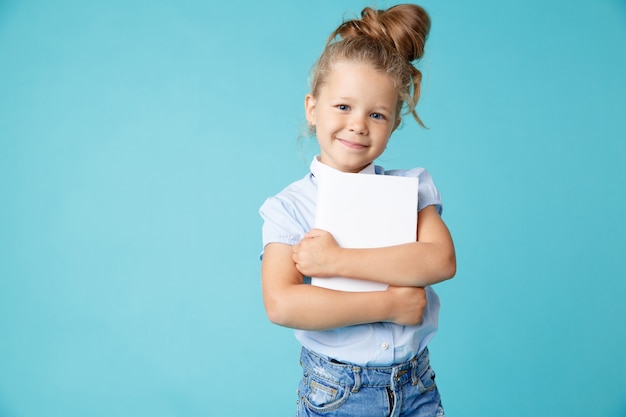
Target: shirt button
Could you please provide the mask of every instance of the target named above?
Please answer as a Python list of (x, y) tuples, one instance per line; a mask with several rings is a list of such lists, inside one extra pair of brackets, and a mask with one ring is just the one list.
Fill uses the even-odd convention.
[(380, 345), (381, 349), (386, 350), (389, 348), (389, 344), (385, 342)]

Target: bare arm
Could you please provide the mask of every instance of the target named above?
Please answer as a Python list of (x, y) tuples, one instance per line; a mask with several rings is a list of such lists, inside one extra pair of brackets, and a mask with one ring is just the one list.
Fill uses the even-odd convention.
[(456, 260), (453, 242), (447, 227), (433, 205), (420, 210), (417, 228), (417, 242), (383, 248), (363, 249), (348, 249), (339, 247), (330, 233), (316, 229), (312, 230), (294, 249), (293, 259), (297, 268), (301, 273), (309, 276), (324, 277), (341, 276), (376, 281), (398, 286), (424, 286), (434, 284), (453, 277), (456, 272)]
[(265, 247), (262, 265), (262, 289), (265, 306), (270, 321), (283, 326), (307, 330), (324, 330), (359, 324), (384, 321), (407, 325), (417, 324), (421, 322), (423, 310), (426, 304), (425, 292), (422, 288), (400, 287), (389, 287), (387, 291), (358, 293), (336, 291), (305, 284), (303, 275), (296, 267), (292, 259), (292, 246), (278, 243), (271, 243)]

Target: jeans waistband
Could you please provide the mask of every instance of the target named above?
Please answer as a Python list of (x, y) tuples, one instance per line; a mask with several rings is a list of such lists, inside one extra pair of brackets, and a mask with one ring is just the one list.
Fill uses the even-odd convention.
[(389, 366), (383, 366), (363, 367), (351, 364), (337, 363), (303, 347), (301, 353), (300, 362), (305, 371), (325, 380), (352, 387), (352, 391), (356, 392), (362, 387), (389, 387), (394, 390), (398, 387), (408, 383), (414, 385), (418, 384), (419, 376), (429, 365), (429, 353), (427, 348), (412, 359), (400, 364)]

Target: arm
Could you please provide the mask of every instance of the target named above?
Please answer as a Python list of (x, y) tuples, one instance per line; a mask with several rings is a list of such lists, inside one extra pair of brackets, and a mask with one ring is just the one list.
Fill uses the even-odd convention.
[(428, 206), (420, 211), (417, 229), (417, 242), (381, 248), (363, 249), (349, 249), (339, 247), (330, 233), (316, 229), (312, 230), (294, 249), (293, 259), (298, 270), (307, 276), (326, 277), (339, 276), (376, 281), (398, 286), (424, 286), (434, 284), (453, 277), (456, 272), (456, 260), (453, 242), (447, 227), (434, 206)]
[(417, 324), (421, 322), (423, 310), (426, 304), (425, 292), (422, 288), (400, 287), (389, 287), (387, 291), (377, 292), (344, 292), (325, 289), (303, 283), (304, 277), (298, 270), (292, 259), (292, 246), (279, 243), (271, 243), (265, 247), (261, 272), (263, 297), (268, 318), (274, 323), (279, 325), (306, 330), (323, 330), (365, 323), (387, 321), (405, 325)]

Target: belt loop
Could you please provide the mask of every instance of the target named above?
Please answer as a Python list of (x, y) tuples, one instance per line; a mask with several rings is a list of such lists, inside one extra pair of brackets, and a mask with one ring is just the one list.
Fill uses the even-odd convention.
[(418, 359), (419, 358), (415, 357), (410, 361), (411, 369), (411, 377), (412, 385), (414, 386), (418, 384)]
[(354, 379), (354, 385), (351, 392), (355, 393), (359, 391), (362, 384), (361, 379), (361, 368), (357, 366), (353, 366), (355, 367), (352, 367)]

